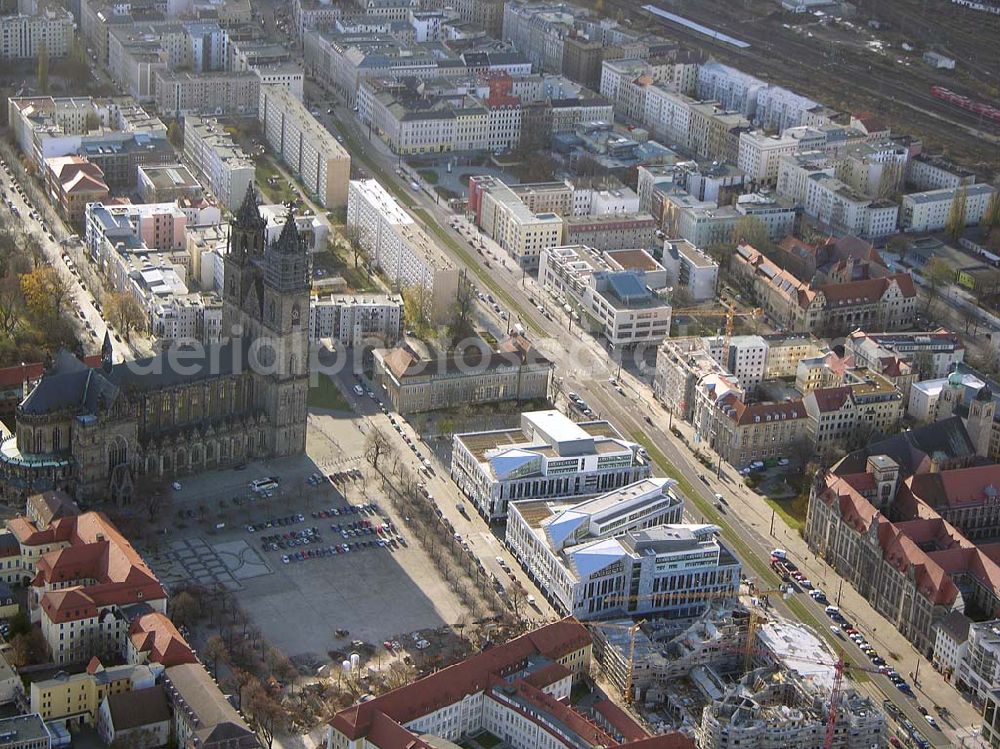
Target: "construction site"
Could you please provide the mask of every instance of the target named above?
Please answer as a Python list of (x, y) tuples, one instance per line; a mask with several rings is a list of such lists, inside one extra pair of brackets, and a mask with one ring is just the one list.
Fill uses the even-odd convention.
[(766, 607), (765, 591), (757, 591), (757, 595), (746, 603), (719, 601), (694, 621), (683, 622), (662, 620), (634, 623), (630, 620), (593, 623), (594, 656), (613, 685), (622, 691), (623, 699), (657, 731), (680, 730), (695, 737), (698, 749), (822, 746), (826, 749), (866, 749), (887, 744), (891, 732), (881, 708), (859, 690), (841, 656), (833, 652), (815, 632), (803, 625), (777, 617)]

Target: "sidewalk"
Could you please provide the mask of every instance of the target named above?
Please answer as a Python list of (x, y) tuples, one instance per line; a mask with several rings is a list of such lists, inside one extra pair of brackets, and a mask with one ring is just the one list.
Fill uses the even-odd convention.
[[(787, 549), (790, 556), (816, 586), (824, 591), (830, 600), (838, 605), (844, 614), (889, 663), (911, 683), (920, 704), (937, 712), (937, 706), (946, 706), (951, 713), (946, 719), (938, 718), (938, 722), (947, 736), (954, 738), (955, 729), (963, 729), (964, 734), (982, 722), (977, 710), (923, 658), (889, 621), (876, 612), (849, 584), (844, 582), (830, 566), (813, 555), (801, 535), (786, 524), (779, 514), (774, 513), (774, 545)], [(771, 524), (772, 510), (760, 496), (747, 488), (733, 467), (724, 462), (722, 472), (725, 481), (716, 479), (715, 471), (705, 468), (700, 472), (708, 477), (710, 488), (726, 495), (730, 515), (738, 517), (767, 538)], [(695, 445), (693, 425), (675, 418), (673, 424), (691, 445)], [(884, 695), (872, 685), (865, 685), (881, 699)], [(918, 669), (918, 683), (909, 675)], [(703, 449), (714, 456), (706, 444)]]

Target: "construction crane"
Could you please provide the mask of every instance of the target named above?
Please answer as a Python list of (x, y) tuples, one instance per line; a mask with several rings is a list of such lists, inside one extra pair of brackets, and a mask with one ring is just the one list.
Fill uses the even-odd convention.
[(738, 312), (734, 302), (722, 302), (726, 311), (707, 311), (696, 308), (686, 308), (672, 311), (672, 316), (686, 314), (701, 317), (725, 317), (725, 325), (724, 332), (725, 348), (727, 351), (733, 335), (735, 319), (741, 317), (759, 318), (764, 316), (763, 308), (755, 308), (749, 312), (743, 313)]
[[(645, 619), (631, 625), (595, 622), (590, 625), (623, 630), (629, 632), (629, 644), (625, 682), (623, 688), (623, 696), (627, 704), (631, 705), (634, 698), (632, 687), (634, 668), (635, 636)], [(698, 599), (696, 600), (738, 598), (740, 593), (727, 590), (722, 591), (694, 592), (665, 591), (654, 594), (608, 596), (629, 603), (670, 595), (676, 599)], [(749, 664), (752, 659), (754, 636), (757, 628), (761, 622), (766, 622), (767, 618), (759, 609), (758, 605), (752, 605), (749, 610), (748, 632), (743, 657), (744, 670), (748, 670)], [(754, 598), (774, 593), (779, 593), (787, 597), (792, 591), (788, 586), (773, 589), (755, 590), (753, 594)]]

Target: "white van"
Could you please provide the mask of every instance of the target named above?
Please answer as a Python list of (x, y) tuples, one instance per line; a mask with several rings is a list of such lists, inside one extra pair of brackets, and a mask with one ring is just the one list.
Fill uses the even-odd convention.
[(270, 478), (266, 478), (262, 479), (258, 479), (250, 482), (249, 487), (253, 492), (260, 494), (272, 491), (277, 488), (277, 484)]
[(787, 554), (786, 550), (779, 548), (774, 548), (770, 553), (772, 557), (783, 560), (787, 558)]
[(824, 608), (827, 615), (834, 615), (840, 613), (839, 607), (831, 605)]

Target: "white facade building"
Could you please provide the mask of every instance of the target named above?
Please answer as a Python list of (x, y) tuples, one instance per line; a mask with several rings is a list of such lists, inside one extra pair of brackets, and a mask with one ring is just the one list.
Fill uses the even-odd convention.
[(351, 180), (348, 191), (347, 228), (356, 233), (364, 251), (372, 263), (384, 272), (393, 286), (400, 289), (410, 286), (423, 286), (431, 292), (430, 317), (437, 322), (446, 320), (454, 303), (460, 281), (459, 272), (441, 252), (433, 240), (379, 182), (373, 179)]
[(587, 497), (610, 491), (650, 476), (651, 466), (643, 448), (635, 443), (625, 440), (609, 422), (599, 421), (577, 424), (559, 411), (522, 412), (520, 428), (454, 435), (451, 475), (481, 514), (491, 521), (507, 517), (509, 501), (563, 497)]
[(403, 298), (397, 295), (375, 294), (337, 294), (326, 296), (314, 295), (310, 302), (309, 334), (311, 340), (330, 338), (344, 345), (355, 346), (367, 340), (378, 338), (384, 345), (390, 345), (398, 341), (402, 334), (403, 316)]
[(714, 298), (718, 279), (719, 265), (708, 254), (684, 239), (669, 239), (664, 241), (664, 248), (662, 264), (667, 271), (673, 286), (687, 290), (693, 302), (701, 302)]
[(965, 193), (965, 226), (976, 225), (981, 221), (994, 193), (994, 188), (987, 184), (974, 184), (953, 189), (941, 189), (903, 195), (900, 216), (900, 224), (905, 230), (914, 232), (937, 231), (945, 228), (953, 204), (960, 192)]
[(251, 159), (231, 138), (217, 121), (189, 115), (184, 120), (184, 155), (203, 176), (220, 203), (233, 212), (242, 204), (248, 188), (255, 177), (255, 166)]
[(800, 143), (793, 138), (767, 135), (759, 131), (741, 133), (739, 139), (739, 147), (737, 165), (746, 175), (748, 179), (752, 180), (759, 186), (773, 186), (777, 181), (780, 159), (783, 155), (795, 153)]
[(671, 305), (648, 285), (646, 271), (611, 270), (595, 250), (581, 245), (570, 246), (546, 248), (542, 253), (539, 268), (539, 281), (558, 300), (578, 308), (581, 321), (591, 332), (602, 335), (615, 347), (627, 346), (643, 343), (658, 343), (670, 333)]

